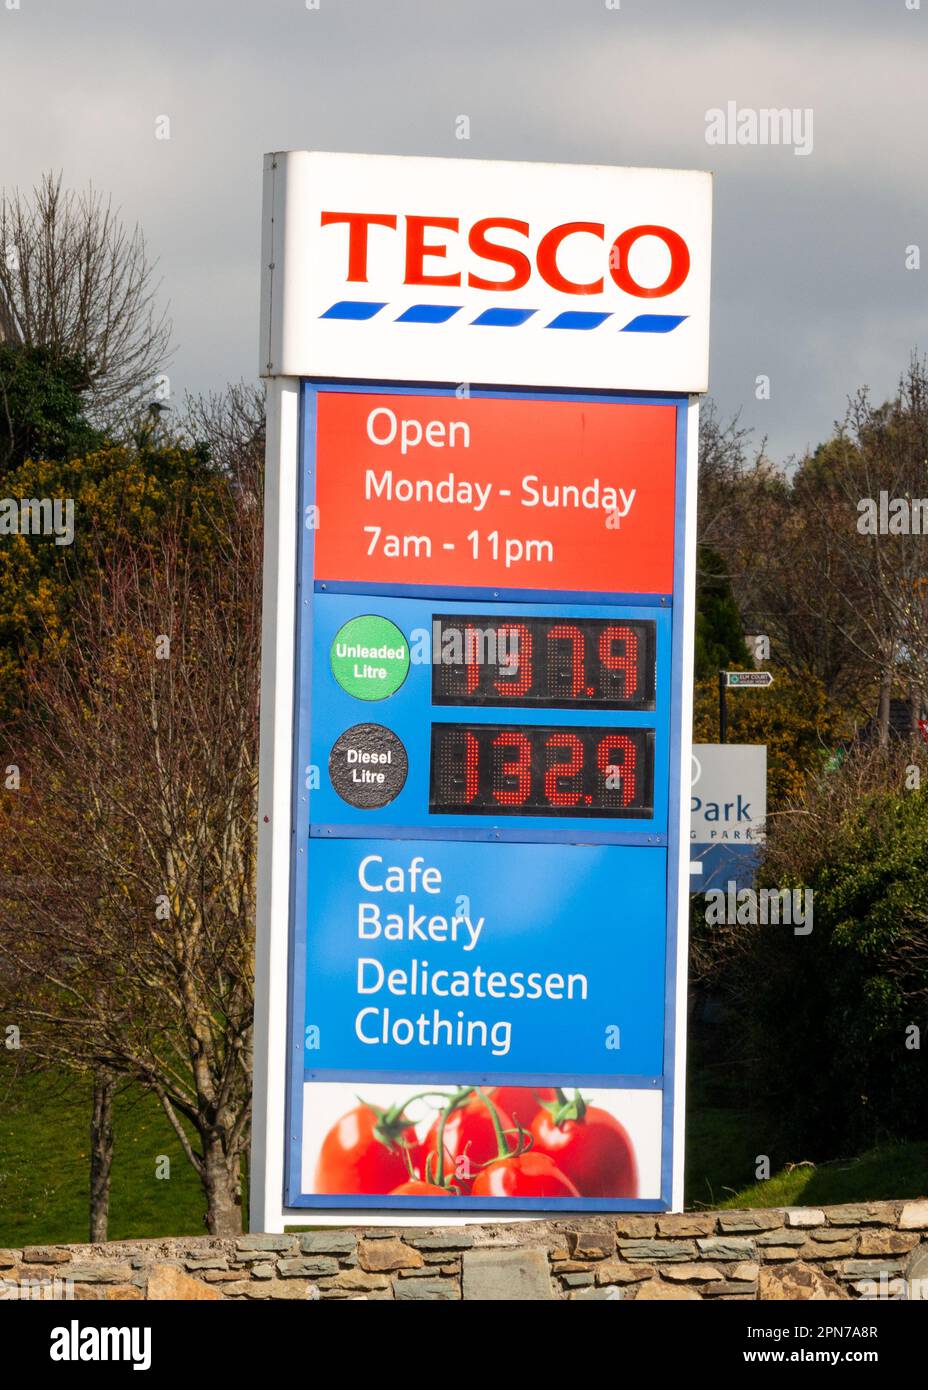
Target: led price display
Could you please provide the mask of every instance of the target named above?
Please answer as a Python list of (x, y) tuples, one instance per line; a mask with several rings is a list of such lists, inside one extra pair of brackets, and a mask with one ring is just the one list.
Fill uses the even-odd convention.
[(483, 724), (432, 724), (429, 810), (434, 813), (647, 818), (653, 812), (653, 729)]
[(519, 616), (508, 617), (434, 615), (433, 624), (432, 703), (439, 704), (499, 706), (536, 705), (558, 708), (585, 706), (635, 710), (654, 710), (656, 629), (655, 621)]

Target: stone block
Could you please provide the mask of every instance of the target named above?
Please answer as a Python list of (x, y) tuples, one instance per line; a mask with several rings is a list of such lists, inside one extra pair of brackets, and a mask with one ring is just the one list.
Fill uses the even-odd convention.
[(662, 1270), (662, 1277), (666, 1280), (673, 1282), (700, 1282), (723, 1279), (723, 1274), (710, 1263), (693, 1262), (671, 1265)]
[[(805, 1241), (803, 1241), (801, 1247), (776, 1245), (762, 1248), (758, 1251), (758, 1255), (766, 1262), (771, 1263), (796, 1260), (801, 1257)], [(822, 1259), (834, 1258), (834, 1252), (829, 1250), (825, 1247), (818, 1247), (812, 1246), (813, 1251)]]
[(595, 1269), (595, 1275), (597, 1283), (604, 1284), (629, 1284), (646, 1280), (655, 1276), (656, 1272), (654, 1267), (646, 1264), (638, 1265), (616, 1260), (608, 1260), (597, 1265)]
[(371, 1273), (358, 1269), (356, 1270), (342, 1270), (332, 1281), (333, 1285), (340, 1288), (355, 1291), (369, 1291), (389, 1287), (390, 1281), (384, 1274)]
[(255, 1234), (238, 1237), (235, 1243), (237, 1251), (242, 1253), (257, 1252), (288, 1253), (295, 1247), (296, 1237), (292, 1235), (276, 1235)]
[(849, 1279), (879, 1279), (882, 1273), (890, 1277), (903, 1274), (904, 1262), (900, 1260), (880, 1260), (848, 1259), (843, 1262), (842, 1269), (843, 1277)]
[(742, 1261), (755, 1259), (757, 1253), (754, 1241), (735, 1237), (724, 1238), (720, 1237), (697, 1239), (697, 1245), (701, 1254), (708, 1259), (725, 1261), (730, 1260)]
[(657, 1222), (655, 1217), (633, 1214), (617, 1217), (614, 1225), (617, 1236), (625, 1238), (646, 1238), (653, 1237), (656, 1233)]
[(913, 1301), (928, 1301), (928, 1245), (923, 1245), (912, 1251), (906, 1262), (904, 1272), (908, 1287), (908, 1297)]
[(223, 1296), (217, 1287), (205, 1283), (192, 1277), (176, 1267), (164, 1264), (155, 1264), (149, 1272), (146, 1287), (146, 1296), (149, 1301), (214, 1301), (221, 1300)]
[(813, 1239), (805, 1242), (798, 1252), (794, 1251), (793, 1255), (801, 1260), (837, 1260), (853, 1256), (857, 1253), (858, 1235), (854, 1232), (851, 1239), (829, 1243), (820, 1242)]
[(796, 1228), (803, 1228), (824, 1225), (826, 1220), (825, 1213), (823, 1209), (799, 1207), (801, 1208), (786, 1208), (784, 1213), (787, 1227)]
[(853, 1229), (835, 1226), (826, 1226), (810, 1231), (811, 1243), (832, 1244), (854, 1241), (858, 1238), (858, 1232)]
[(554, 1298), (546, 1251), (542, 1249), (489, 1249), (466, 1250), (463, 1255), (463, 1299), (470, 1301), (546, 1301)]
[(856, 1254), (863, 1256), (905, 1255), (918, 1244), (918, 1234), (887, 1230), (866, 1230), (861, 1233)]
[(832, 1279), (812, 1266), (801, 1262), (796, 1262), (782, 1267), (765, 1266), (760, 1269), (758, 1283), (758, 1299), (780, 1301), (837, 1301), (848, 1297), (845, 1291)]
[(394, 1237), (390, 1239), (371, 1241), (365, 1238), (359, 1242), (358, 1256), (361, 1267), (369, 1272), (380, 1272), (421, 1267), (424, 1263), (422, 1255), (414, 1248), (405, 1244), (402, 1240)]
[(692, 1241), (630, 1240), (619, 1239), (619, 1250), (627, 1260), (642, 1262), (652, 1261), (667, 1262), (685, 1261), (694, 1257), (697, 1249)]
[[(634, 1293), (635, 1300), (650, 1301), (688, 1300), (692, 1301), (701, 1300), (701, 1294), (694, 1289), (682, 1284), (676, 1285), (665, 1283), (658, 1279), (653, 1279), (636, 1286)], [(631, 1289), (627, 1296), (631, 1296)]]
[(300, 1251), (305, 1255), (346, 1255), (355, 1253), (357, 1239), (354, 1233), (334, 1229), (323, 1231), (315, 1231), (301, 1235), (299, 1242)]
[(102, 1261), (95, 1263), (69, 1265), (67, 1270), (59, 1268), (54, 1271), (58, 1277), (72, 1279), (75, 1283), (94, 1284), (125, 1284), (133, 1281), (133, 1268), (128, 1262), (109, 1262)]
[(253, 1300), (275, 1300), (300, 1301), (308, 1299), (310, 1286), (305, 1281), (293, 1279), (276, 1279), (261, 1281), (247, 1279), (223, 1284), (222, 1293), (216, 1288), (210, 1288), (210, 1293), (216, 1297), (242, 1297)]
[(331, 1257), (311, 1257), (295, 1256), (277, 1260), (277, 1273), (284, 1278), (297, 1277), (318, 1278), (338, 1273), (339, 1268), (338, 1261)]
[(402, 1278), (398, 1277), (393, 1282), (394, 1297), (400, 1301), (459, 1301), (461, 1296), (457, 1283), (451, 1279), (438, 1279), (430, 1277)]
[(596, 1260), (604, 1258), (614, 1253), (615, 1243), (612, 1230), (594, 1229), (567, 1232), (567, 1242), (569, 1253), (575, 1260)]
[(717, 1217), (714, 1213), (701, 1214), (697, 1213), (675, 1213), (657, 1217), (657, 1234), (666, 1237), (688, 1237), (707, 1236), (715, 1234)]
[(137, 1285), (128, 1284), (106, 1285), (85, 1285), (73, 1285), (72, 1294), (74, 1301), (139, 1301), (143, 1299), (143, 1290)]
[(898, 1230), (928, 1230), (928, 1199), (912, 1202), (906, 1202), (903, 1206), (898, 1219)]
[(409, 1231), (404, 1234), (405, 1243), (423, 1251), (456, 1251), (470, 1249), (474, 1244), (474, 1236), (465, 1230), (446, 1230), (448, 1231), (426, 1232)]
[(753, 1233), (781, 1228), (784, 1224), (782, 1211), (772, 1210), (732, 1210), (718, 1212), (718, 1228), (720, 1233), (725, 1234)]
[(782, 1229), (774, 1231), (761, 1233), (756, 1236), (756, 1245), (762, 1249), (769, 1246), (788, 1247), (788, 1246), (801, 1247), (807, 1239), (807, 1234), (803, 1229), (795, 1230)]

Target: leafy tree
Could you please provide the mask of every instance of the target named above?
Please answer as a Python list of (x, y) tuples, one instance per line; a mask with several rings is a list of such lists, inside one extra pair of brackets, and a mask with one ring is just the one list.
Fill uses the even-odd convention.
[(719, 670), (731, 665), (745, 669), (750, 663), (744, 640), (739, 612), (732, 593), (730, 581), (722, 557), (708, 546), (699, 546), (697, 558), (698, 580), (696, 602), (695, 671), (696, 679), (709, 678)]
[(102, 436), (86, 422), (81, 391), (86, 371), (78, 358), (67, 356), (56, 358), (44, 348), (11, 347), (0, 344), (0, 486), (5, 486), (5, 475), (19, 467), (29, 458), (70, 458), (102, 445)]
[[(29, 718), (6, 746), (4, 763), (17, 762), (26, 772), (20, 789), (0, 802), (0, 979), (3, 1001), (22, 1025), (27, 1044), (48, 1062), (113, 1082), (137, 1083), (156, 1096), (205, 1189), (209, 1232), (227, 1236), (241, 1231), (241, 1163), (248, 1141), (250, 1112), (260, 616), (261, 513), (246, 491), (223, 483), (208, 519), (217, 543), (198, 556), (189, 538), (189, 518), (167, 517), (159, 544), (125, 546), (106, 557), (95, 583), (80, 586), (62, 654), (34, 663), (29, 670)], [(105, 1151), (105, 1119), (96, 1126)]]
[(762, 884), (811, 888), (814, 927), (807, 936), (796, 936), (790, 927), (770, 925), (737, 929), (736, 1005), (751, 1066), (754, 1096), (769, 1133), (788, 1137), (791, 1150), (814, 1159), (854, 1152), (884, 1138), (923, 1139), (928, 1135), (928, 1067), (923, 1037), (928, 1017), (928, 792), (906, 788), (907, 751), (857, 750), (838, 771), (811, 781), (801, 801), (786, 814), (770, 818)]
[(49, 498), (73, 504), (73, 542), (59, 545), (54, 535), (11, 534), (0, 537), (0, 720), (14, 718), (22, 712), (23, 673), (27, 663), (41, 654), (53, 652), (66, 638), (66, 624), (82, 582), (95, 576), (108, 557), (129, 545), (142, 557), (157, 548), (168, 516), (189, 538), (191, 558), (208, 551), (215, 541), (212, 516), (218, 496), (229, 486), (199, 452), (149, 437), (139, 446), (108, 444), (81, 457), (28, 459), (5, 477), (3, 491), (11, 499)]
[[(811, 678), (797, 680), (777, 670), (774, 684), (770, 688), (728, 692), (728, 741), (737, 744), (763, 744), (767, 746), (768, 772), (768, 811), (782, 808), (800, 795), (808, 777), (820, 770), (833, 748), (840, 724), (840, 714), (828, 699), (820, 683)], [(694, 711), (694, 741), (713, 743), (718, 741), (718, 691), (716, 679), (696, 683)]]

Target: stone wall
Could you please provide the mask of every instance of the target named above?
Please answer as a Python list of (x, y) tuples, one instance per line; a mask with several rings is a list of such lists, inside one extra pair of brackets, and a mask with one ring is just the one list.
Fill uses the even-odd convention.
[(294, 1235), (250, 1235), (235, 1239), (200, 1237), (0, 1250), (0, 1298), (71, 1298), (82, 1300), (199, 1299), (337, 1299), (416, 1300), (791, 1299), (928, 1298), (928, 1200), (804, 1208), (637, 1215), (439, 1229), (367, 1227), (318, 1229)]

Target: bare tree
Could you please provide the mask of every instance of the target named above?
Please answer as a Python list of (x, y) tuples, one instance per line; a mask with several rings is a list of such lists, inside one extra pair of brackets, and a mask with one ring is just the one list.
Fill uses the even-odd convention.
[(186, 447), (206, 449), (212, 462), (226, 475), (236, 481), (241, 481), (242, 475), (259, 471), (264, 459), (266, 395), (263, 385), (239, 382), (228, 385), (224, 390), (203, 395), (187, 395), (178, 427), (181, 441)]
[(168, 360), (171, 324), (157, 306), (153, 272), (140, 228), (127, 229), (109, 201), (91, 187), (82, 195), (63, 189), (61, 176), (48, 173), (29, 196), (16, 189), (0, 193), (0, 302), (6, 339), (82, 361), (90, 409), (95, 419), (106, 421), (113, 411), (123, 412), (128, 398), (145, 395)]
[(204, 558), (167, 533), (157, 555), (128, 554), (112, 560), (80, 603), (67, 659), (34, 674), (27, 783), (14, 801), (0, 855), (17, 873), (0, 891), (0, 955), (7, 977), (19, 983), (18, 1015), (42, 1036), (47, 1053), (69, 1065), (137, 1082), (155, 1095), (206, 1192), (208, 1229), (216, 1235), (241, 1231), (240, 1169), (250, 1127), (260, 562), (260, 513), (231, 488), (225, 510), (213, 516), (215, 545)]

